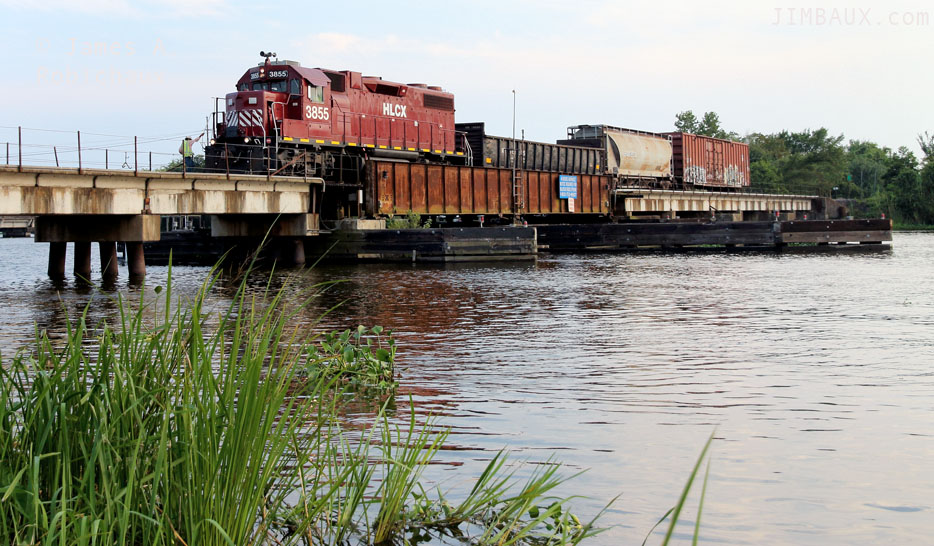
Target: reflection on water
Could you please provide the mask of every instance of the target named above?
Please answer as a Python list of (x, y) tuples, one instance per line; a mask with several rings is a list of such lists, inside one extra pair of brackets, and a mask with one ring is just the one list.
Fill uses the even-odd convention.
[[(428, 475), (446, 487), (462, 487), (498, 449), (508, 449), (516, 460), (543, 462), (553, 455), (573, 471), (589, 469), (562, 492), (592, 497), (576, 504), (581, 512), (594, 511), (617, 494), (623, 494), (605, 520), (617, 526), (595, 541), (604, 544), (640, 543), (653, 524), (673, 504), (706, 438), (716, 430), (702, 532), (704, 539), (733, 543), (918, 543), (934, 534), (934, 477), (929, 463), (934, 453), (934, 276), (934, 235), (898, 233), (892, 251), (869, 253), (732, 253), (547, 256), (536, 264), (404, 265), (326, 266), (304, 273), (287, 288), (297, 297), (315, 283), (339, 280), (304, 311), (301, 321), (310, 328), (341, 328), (378, 324), (393, 329), (399, 342), (400, 388), (398, 412), (405, 413), (410, 396), (419, 413), (436, 413), (452, 430), (452, 449)], [(44, 278), (46, 247), (27, 240), (0, 240), (1, 349), (5, 355), (30, 340), (34, 327), (60, 333), (65, 315), (78, 313), (90, 301), (91, 321), (114, 320), (116, 294), (54, 286)], [(180, 293), (193, 294), (205, 277), (207, 268), (176, 268), (173, 272)], [(225, 281), (212, 292), (211, 301), (219, 307), (229, 301), (233, 288)], [(150, 267), (146, 290), (165, 282), (166, 268)], [(134, 301), (142, 291), (121, 281), (118, 293)], [(267, 278), (256, 277), (253, 290), (264, 290)], [(273, 278), (274, 289), (285, 281), (286, 273)], [(343, 304), (315, 325), (324, 311)]]

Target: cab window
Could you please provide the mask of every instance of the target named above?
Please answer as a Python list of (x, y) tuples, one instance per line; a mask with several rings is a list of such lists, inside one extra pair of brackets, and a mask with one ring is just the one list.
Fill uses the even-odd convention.
[(280, 80), (278, 81), (274, 81), (270, 82), (269, 90), (275, 92), (287, 92), (287, 80)]
[(290, 79), (290, 88), (289, 93), (293, 95), (301, 95), (301, 82), (297, 79)]
[(322, 87), (309, 85), (307, 89), (308, 89), (308, 98), (314, 102), (318, 102), (319, 103), (324, 102), (324, 88)]
[(263, 82), (256, 82), (252, 84), (252, 90), (255, 91), (262, 91), (269, 90), (269, 87), (267, 83)]
[(239, 86), (238, 91), (247, 91), (249, 88), (249, 84), (245, 83), (243, 83)]

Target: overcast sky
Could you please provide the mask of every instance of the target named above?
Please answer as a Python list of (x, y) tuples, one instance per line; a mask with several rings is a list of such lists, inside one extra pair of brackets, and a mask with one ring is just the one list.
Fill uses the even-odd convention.
[[(406, 2), (242, 2), (235, 0), (171, 0), (131, 2), (127, 0), (0, 0), (0, 41), (6, 54), (0, 125), (168, 139), (201, 130), (215, 98), (229, 92), (245, 70), (258, 62), (261, 49), (309, 66), (356, 70), (395, 81), (440, 85), (455, 94), (458, 121), (486, 121), (489, 133), (507, 135), (512, 132), (513, 94), (516, 90), (517, 127), (531, 140), (552, 141), (564, 137), (567, 125), (601, 123), (653, 131), (671, 130), (677, 111), (717, 111), (725, 128), (741, 133), (828, 128), (832, 133), (917, 150), (916, 134), (934, 130), (934, 72), (929, 68), (934, 45), (934, 4), (922, 2), (668, 2), (536, 1)], [(31, 139), (51, 140), (56, 133), (26, 132)], [(15, 131), (0, 128), (0, 140), (15, 140)], [(146, 145), (172, 153), (169, 141)]]

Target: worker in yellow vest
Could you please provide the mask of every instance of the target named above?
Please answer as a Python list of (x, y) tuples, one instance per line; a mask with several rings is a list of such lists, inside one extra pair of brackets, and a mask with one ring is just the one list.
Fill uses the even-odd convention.
[(200, 140), (200, 139), (204, 134), (203, 131), (199, 136), (193, 139), (189, 136), (186, 136), (180, 145), (179, 152), (183, 156), (186, 169), (189, 170), (194, 168), (193, 152), (192, 145)]

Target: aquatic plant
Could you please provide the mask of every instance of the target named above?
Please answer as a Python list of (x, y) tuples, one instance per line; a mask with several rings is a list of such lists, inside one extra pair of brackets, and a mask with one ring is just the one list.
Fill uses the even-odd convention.
[(311, 337), (295, 318), (306, 304), (285, 297), (286, 289), (249, 293), (245, 277), (227, 308), (206, 308), (204, 299), (218, 278), (212, 274), (191, 300), (173, 302), (171, 272), (164, 290), (134, 306), (117, 296), (119, 316), (115, 324), (87, 324), (87, 310), (69, 323), (65, 338), (54, 343), (40, 331), (33, 346), (19, 352), (0, 369), (0, 543), (80, 545), (107, 544), (202, 545), (392, 543), (421, 534), (455, 536), (464, 543), (531, 544), (573, 544), (598, 532), (593, 521), (585, 525), (567, 510), (570, 499), (551, 496), (554, 488), (563, 481), (553, 464), (519, 484), (503, 467), (504, 455), (497, 455), (461, 503), (453, 504), (440, 493), (430, 499), (421, 482), (423, 471), (441, 448), (447, 433), (432, 421), (418, 425), (413, 412), (408, 423), (393, 425), (382, 411), (373, 424), (356, 433), (341, 428), (339, 406), (347, 397), (334, 395), (353, 382), (391, 389), (394, 342), (378, 328)]
[(426, 229), (431, 227), (432, 222), (430, 217), (423, 221), (422, 217), (419, 213), (409, 210), (404, 216), (390, 215), (386, 222), (387, 229)]
[(341, 332), (330, 332), (314, 342), (307, 344), (305, 371), (310, 378), (338, 378), (347, 387), (358, 389), (375, 389), (379, 391), (390, 391), (395, 389), (394, 370), (396, 347), (391, 331), (385, 331), (380, 325), (369, 329), (361, 325), (355, 330), (345, 330)]

